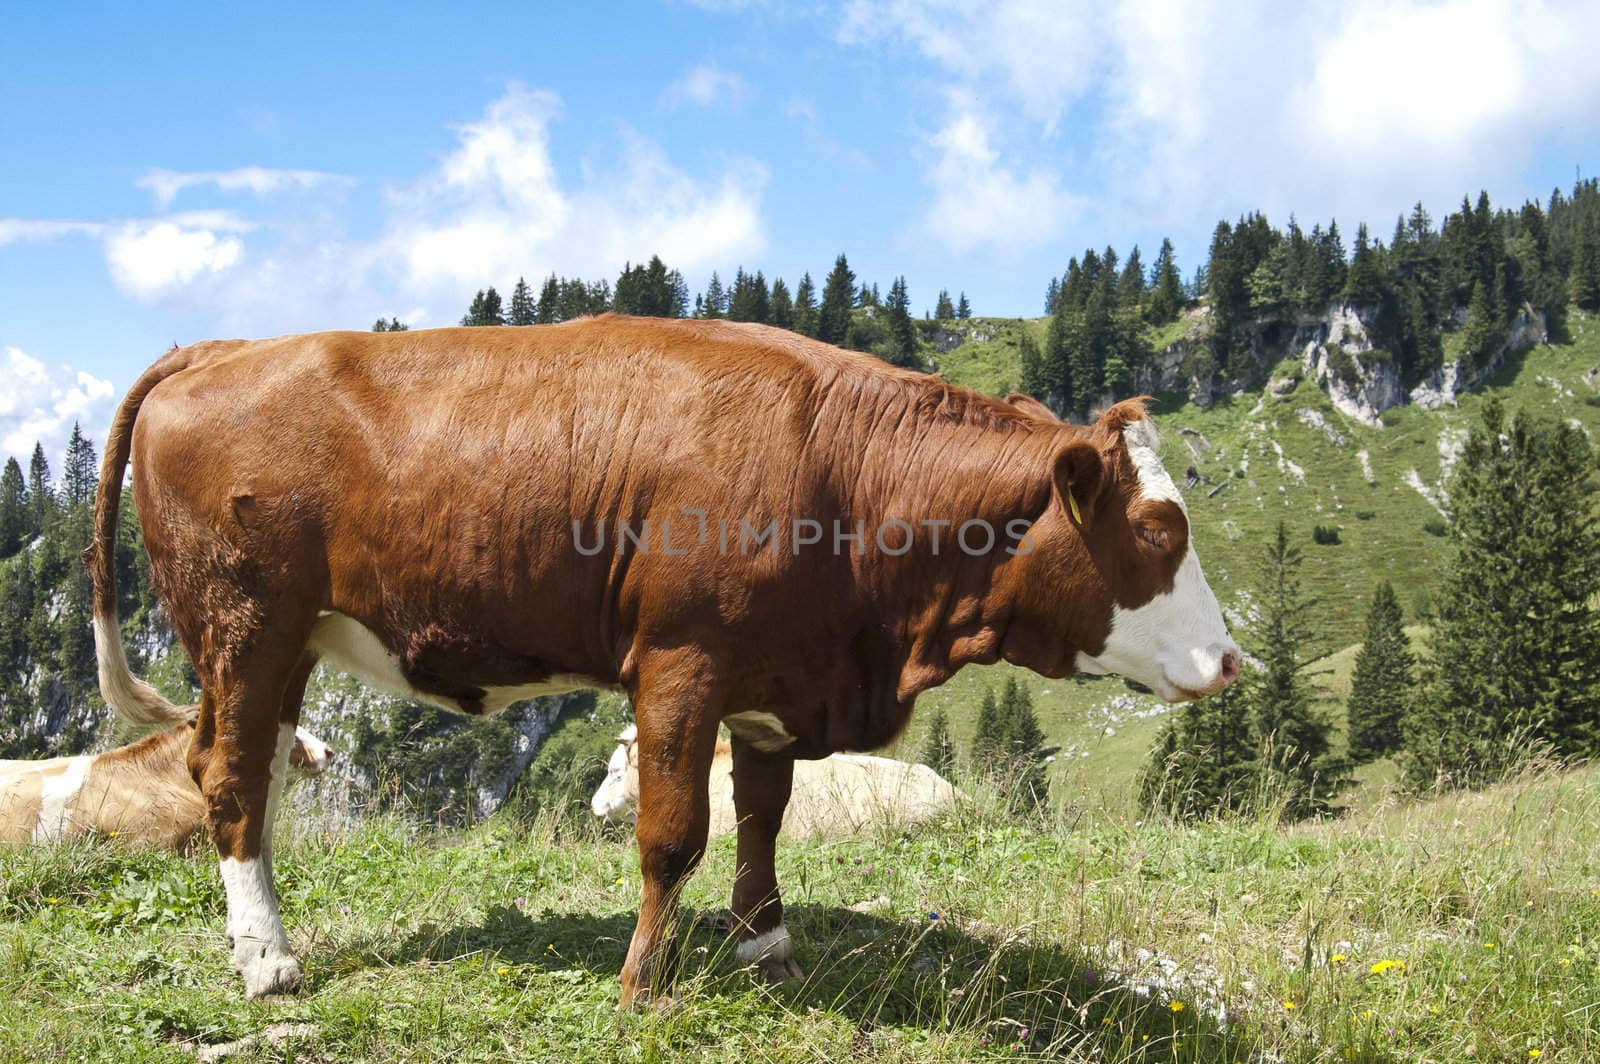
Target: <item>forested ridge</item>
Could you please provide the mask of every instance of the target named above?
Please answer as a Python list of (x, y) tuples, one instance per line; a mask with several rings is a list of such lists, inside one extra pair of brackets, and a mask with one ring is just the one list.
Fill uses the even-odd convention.
[[(1217, 224), (1206, 259), (1185, 274), (1166, 241), (1147, 267), (1140, 248), (1086, 250), (1042, 284), (1042, 316), (1019, 325), (978, 316), (964, 292), (939, 291), (919, 316), (903, 277), (891, 278), (885, 289), (858, 277), (841, 253), (817, 285), (807, 272), (794, 283), (737, 266), (728, 282), (715, 272), (698, 293), (660, 257), (625, 267), (614, 281), (550, 276), (531, 285), (519, 278), (505, 300), (494, 286), (476, 292), (462, 320), (466, 325), (539, 324), (605, 311), (762, 322), (870, 353), (901, 366), (940, 371), (957, 348), (983, 350), (976, 338), (1010, 327), (1020, 349), (1019, 370), (1007, 385), (1028, 392), (1068, 417), (1080, 417), (1111, 395), (1126, 395), (1181, 338), (1185, 374), (1250, 391), (1264, 382), (1263, 338), (1277, 323), (1324, 314), (1333, 303), (1359, 306), (1373, 341), (1358, 363), (1337, 349), (1329, 359), (1334, 372), (1363, 373), (1375, 362), (1391, 362), (1408, 382), (1422, 379), (1448, 362), (1470, 365), (1504, 343), (1509, 324), (1518, 314), (1537, 313), (1557, 338), (1572, 316), (1600, 310), (1600, 182), (1589, 180), (1516, 208), (1494, 207), (1483, 193), (1435, 223), (1419, 204), (1398, 216), (1387, 242), (1359, 223), (1349, 248), (1337, 222), (1275, 226), (1259, 213)], [(27, 465), (11, 459), (0, 477), (0, 758), (75, 752), (111, 740), (111, 725), (96, 691), (87, 576), (77, 557), (88, 540), (97, 463), (94, 444), (75, 431), (57, 477), (40, 445)], [(409, 797), (426, 813), (463, 818), (475, 808), (471, 790), (509, 764), (520, 739), (503, 721), (462, 721), (427, 708), (381, 700), (385, 708), (371, 721), (358, 713), (344, 738), (368, 778), (387, 765), (418, 781)], [(130, 493), (122, 514), (117, 560), (122, 623), (133, 667), (178, 698), (193, 697), (193, 679), (150, 591)], [(572, 757), (604, 751), (615, 715), (585, 700), (564, 746)], [(1359, 758), (1390, 755), (1419, 733), (1415, 709), (1371, 723)], [(1164, 746), (1211, 741), (1229, 704), (1213, 699), (1204, 717), (1178, 718)], [(1317, 811), (1338, 793), (1348, 768), (1341, 751), (1323, 750), (1332, 759), (1318, 768), (1304, 810)], [(1241, 718), (1256, 721), (1246, 732), (1218, 739), (1259, 757), (1261, 740), (1278, 734), (1258, 702)], [(1581, 466), (1578, 442), (1529, 429), (1529, 455), (1558, 449)], [(1323, 712), (1303, 713), (1290, 683), (1285, 703), (1296, 726)], [(1463, 724), (1461, 748), (1480, 758), (1488, 748)], [(1038, 764), (1044, 737), (1029, 734), (1022, 761)], [(1450, 775), (1449, 752), (1434, 750), (1432, 776)], [(373, 324), (380, 331), (405, 330), (406, 324), (391, 316)], [(1292, 653), (1279, 666), (1279, 679), (1305, 663)], [(1431, 771), (1417, 759), (1411, 774), (1420, 783)], [(1571, 750), (1587, 749), (1588, 739), (1572, 731)], [(1193, 789), (1173, 810), (1196, 808)], [(1568, 669), (1590, 668), (1566, 649)], [(1408, 574), (1395, 573), (1394, 582), (1405, 598)], [(955, 752), (946, 736), (939, 758)], [(1519, 728), (1530, 721), (1506, 709)]]

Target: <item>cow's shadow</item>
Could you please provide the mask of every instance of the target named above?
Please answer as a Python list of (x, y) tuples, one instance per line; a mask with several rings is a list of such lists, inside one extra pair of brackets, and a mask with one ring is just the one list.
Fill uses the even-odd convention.
[[(1219, 1022), (1219, 1005), (1189, 988), (1154, 989), (1121, 979), (1084, 951), (958, 923), (931, 913), (901, 920), (831, 905), (786, 905), (786, 919), (808, 977), (770, 989), (772, 1007), (802, 1012), (812, 1008), (848, 1017), (862, 1033), (888, 1025), (918, 1027), (936, 1033), (959, 1030), (1033, 1054), (1073, 1057), (1102, 1053), (1113, 1058), (1135, 1049), (1147, 1060), (1223, 1061), (1253, 1058), (1253, 1043), (1237, 1021)], [(526, 913), (515, 906), (496, 906), (477, 925), (423, 926), (401, 943), (376, 946), (369, 955), (372, 963), (446, 962), (469, 955), (493, 955), (497, 962), (554, 970), (579, 969), (613, 979), (620, 973), (634, 925), (635, 912)], [(689, 916), (680, 986), (685, 995), (750, 996), (752, 981), (733, 958), (733, 939), (703, 913)]]

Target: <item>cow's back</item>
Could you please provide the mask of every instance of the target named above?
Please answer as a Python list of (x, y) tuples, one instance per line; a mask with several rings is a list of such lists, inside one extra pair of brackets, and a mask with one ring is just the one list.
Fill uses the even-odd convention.
[[(740, 542), (684, 560), (659, 539), (621, 561), (619, 528), (672, 527), (680, 552), (699, 510), (738, 533), (795, 514), (827, 523), (842, 507), (835, 478), (862, 465), (818, 452), (858, 445), (849, 433), (814, 434), (817, 412), (830, 383), (843, 379), (891, 388), (911, 375), (777, 329), (609, 316), (557, 326), (318, 334), (199, 345), (189, 367), (160, 382), (146, 398), (134, 435), (134, 480), (159, 592), (205, 583), (199, 565), (237, 573), (242, 561), (290, 574), (300, 606), (353, 618), (406, 664), (408, 683), (470, 709), (476, 691), (526, 690), (567, 677), (614, 684), (635, 633), (681, 624), (736, 644), (739, 631), (797, 624), (783, 597), (761, 592), (789, 580), (830, 606), (812, 618), (820, 628), (850, 614), (855, 590), (848, 560), (744, 550)], [(248, 604), (208, 601), (204, 615), (251, 623)], [(596, 537), (610, 537), (601, 551), (580, 549)]]

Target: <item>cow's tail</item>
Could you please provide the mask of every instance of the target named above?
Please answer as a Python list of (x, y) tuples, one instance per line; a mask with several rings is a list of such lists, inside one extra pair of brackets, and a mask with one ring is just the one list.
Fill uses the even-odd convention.
[(98, 682), (103, 699), (128, 721), (146, 725), (168, 725), (192, 720), (196, 709), (180, 707), (167, 700), (151, 685), (131, 674), (123, 648), (118, 613), (115, 565), (119, 506), (135, 421), (145, 397), (159, 382), (190, 365), (191, 357), (188, 349), (174, 349), (143, 373), (118, 406), (106, 444), (96, 498), (93, 539), (82, 555), (93, 584), (93, 629), (98, 667)]

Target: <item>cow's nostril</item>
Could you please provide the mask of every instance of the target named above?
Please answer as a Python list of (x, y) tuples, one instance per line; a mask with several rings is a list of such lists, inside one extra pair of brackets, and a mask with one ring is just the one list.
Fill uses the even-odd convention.
[(1221, 656), (1220, 669), (1220, 677), (1224, 683), (1231, 683), (1236, 679), (1239, 669), (1239, 656), (1237, 652), (1225, 650)]

